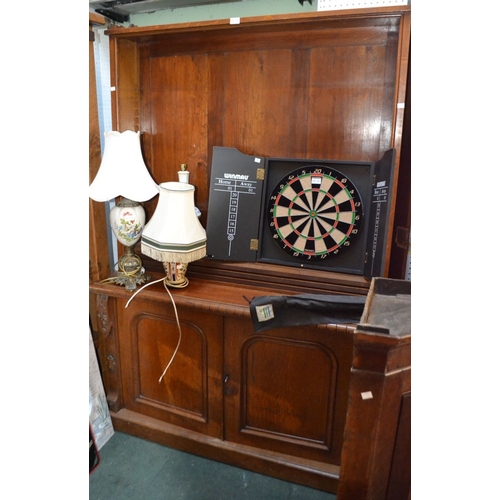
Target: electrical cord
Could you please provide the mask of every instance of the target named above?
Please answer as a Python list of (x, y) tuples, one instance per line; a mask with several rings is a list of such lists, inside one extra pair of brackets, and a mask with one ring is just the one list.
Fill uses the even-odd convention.
[[(161, 278), (145, 285), (135, 292), (126, 303), (125, 308), (127, 308), (129, 304), (136, 295), (146, 287), (159, 282), (162, 281), (166, 290), (169, 295), (172, 302), (173, 307), (176, 319), (176, 321), (179, 333), (179, 337), (177, 345), (171, 358), (163, 372), (158, 381), (160, 383), (171, 365), (179, 349), (181, 342), (182, 336), (182, 332), (176, 306), (175, 301), (168, 287), (168, 282), (167, 278)], [(184, 286), (187, 286), (187, 282)]]

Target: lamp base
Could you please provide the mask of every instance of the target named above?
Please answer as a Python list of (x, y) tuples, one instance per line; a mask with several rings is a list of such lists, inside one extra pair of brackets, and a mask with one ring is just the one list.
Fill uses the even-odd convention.
[(125, 248), (125, 252), (119, 260), (117, 264), (117, 276), (107, 280), (126, 287), (126, 291), (134, 291), (138, 285), (145, 283), (149, 278), (144, 272), (141, 258), (131, 250), (140, 239), (145, 223), (145, 211), (139, 203), (123, 197), (110, 212), (110, 224), (113, 232), (117, 239)]
[(187, 271), (188, 265), (187, 263), (163, 262), (163, 265), (166, 275), (165, 279), (163, 280), (165, 285), (175, 288), (183, 288), (189, 285), (189, 281), (185, 275)]
[(112, 278), (112, 281), (118, 285), (123, 285), (127, 291), (133, 292), (132, 291), (136, 290), (137, 286), (143, 284), (148, 281), (149, 277), (143, 273), (140, 275), (132, 276), (119, 272), (117, 276)]
[(127, 291), (134, 291), (137, 287), (137, 285), (141, 285), (150, 279), (150, 276), (145, 274), (141, 258), (133, 252), (132, 247), (127, 246), (124, 255), (119, 259), (117, 275), (109, 280), (119, 285), (125, 286)]

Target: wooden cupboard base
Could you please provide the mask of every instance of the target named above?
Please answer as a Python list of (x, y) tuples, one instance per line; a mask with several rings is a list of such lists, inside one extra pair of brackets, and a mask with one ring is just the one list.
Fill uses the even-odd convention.
[(126, 409), (122, 409), (117, 412), (110, 412), (115, 430), (199, 456), (281, 479), (336, 494), (339, 479), (340, 467), (273, 452), (256, 449), (252, 447), (228, 442), (184, 429)]

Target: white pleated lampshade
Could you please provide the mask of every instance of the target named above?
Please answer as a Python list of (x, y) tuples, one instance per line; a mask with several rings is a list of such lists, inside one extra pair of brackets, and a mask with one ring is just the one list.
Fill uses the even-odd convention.
[(128, 130), (122, 133), (115, 131), (106, 132), (104, 152), (100, 168), (90, 187), (90, 198), (96, 201), (104, 202), (120, 196), (138, 202), (149, 200), (159, 192), (159, 187), (152, 178), (144, 162), (140, 145), (140, 131), (136, 132)]
[(155, 212), (143, 230), (141, 244), (142, 253), (160, 262), (176, 262), (187, 263), (206, 257), (206, 232), (195, 213), (194, 196), (195, 186), (179, 182), (160, 183), (160, 195)]

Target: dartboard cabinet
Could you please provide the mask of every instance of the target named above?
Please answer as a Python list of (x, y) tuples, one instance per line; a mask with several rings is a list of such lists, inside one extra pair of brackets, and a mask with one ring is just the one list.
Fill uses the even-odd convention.
[(209, 258), (232, 261), (265, 262), (309, 269), (316, 269), (361, 275), (369, 278), (383, 275), (388, 228), (388, 223), (395, 150), (387, 150), (377, 162), (315, 159), (277, 158), (247, 155), (234, 148), (214, 147), (213, 151), (207, 224), (207, 254)]

